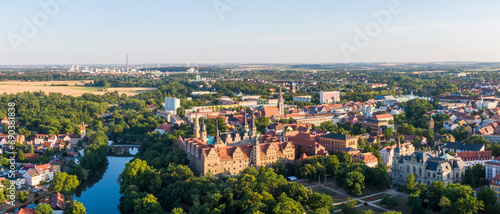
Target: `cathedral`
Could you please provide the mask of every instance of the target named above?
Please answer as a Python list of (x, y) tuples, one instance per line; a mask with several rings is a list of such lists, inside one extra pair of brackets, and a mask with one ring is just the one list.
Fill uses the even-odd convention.
[(245, 114), (245, 119), (240, 131), (225, 132), (221, 133), (216, 122), (216, 132), (212, 142), (208, 139), (206, 126), (203, 119), (201, 126), (199, 124), (199, 119), (197, 116), (193, 129), (194, 137), (183, 139), (179, 136), (177, 140), (179, 147), (185, 151), (190, 162), (189, 167), (197, 174), (204, 175), (209, 173), (218, 176), (231, 176), (239, 174), (247, 167), (261, 167), (259, 166), (271, 167), (275, 162), (280, 161), (284, 163), (294, 162), (295, 158), (295, 148), (291, 142), (285, 142), (280, 140), (271, 142), (261, 142), (257, 133), (257, 127), (255, 124), (255, 116), (252, 117), (252, 126), (249, 125)]

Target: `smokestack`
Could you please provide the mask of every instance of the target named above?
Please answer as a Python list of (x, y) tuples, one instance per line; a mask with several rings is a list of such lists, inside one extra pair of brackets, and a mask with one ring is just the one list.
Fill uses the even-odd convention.
[(129, 68), (128, 63), (129, 63), (128, 56), (128, 52), (126, 55), (126, 72), (130, 71), (129, 70)]

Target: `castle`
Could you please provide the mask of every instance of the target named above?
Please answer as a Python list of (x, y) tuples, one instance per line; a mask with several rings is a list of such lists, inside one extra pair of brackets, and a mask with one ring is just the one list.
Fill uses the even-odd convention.
[(441, 151), (430, 152), (428, 151), (415, 151), (413, 154), (407, 155), (400, 153), (400, 147), (398, 142), (398, 147), (394, 149), (394, 154), (392, 168), (392, 176), (394, 182), (403, 184), (410, 173), (413, 173), (415, 178), (415, 182), (429, 185), (434, 181), (442, 181), (447, 185), (450, 183), (456, 183), (460, 182), (465, 173), (466, 167), (464, 161), (459, 157), (454, 157)]
[(236, 131), (220, 133), (217, 121), (216, 124), (216, 132), (212, 142), (209, 142), (206, 126), (203, 119), (201, 127), (197, 116), (193, 127), (194, 137), (183, 139), (179, 136), (177, 140), (179, 147), (185, 151), (190, 162), (189, 167), (197, 174), (204, 175), (208, 173), (218, 176), (231, 176), (239, 174), (247, 167), (259, 167), (261, 166), (270, 167), (276, 162), (280, 161), (284, 163), (289, 163), (295, 161), (295, 148), (291, 142), (285, 142), (280, 140), (271, 142), (261, 142), (257, 133), (257, 127), (255, 124), (255, 116), (252, 117), (252, 127), (248, 123), (245, 111), (244, 123), (241, 128), (241, 131)]

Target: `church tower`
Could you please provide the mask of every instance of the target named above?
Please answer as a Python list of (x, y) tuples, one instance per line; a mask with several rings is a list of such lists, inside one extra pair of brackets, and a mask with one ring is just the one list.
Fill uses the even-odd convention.
[(284, 115), (284, 102), (283, 95), (281, 89), (281, 85), (279, 88), (278, 104), (278, 106), (277, 106), (279, 110), (280, 115)]
[(431, 115), (430, 118), (430, 119), (428, 123), (428, 129), (430, 130), (434, 130), (434, 121)]
[(81, 141), (86, 135), (86, 129), (84, 124), (82, 121), (82, 124), (80, 128), (81, 137)]
[(194, 138), (200, 138), (200, 133), (199, 118), (198, 113), (196, 116), (195, 123), (193, 128), (193, 132)]
[(207, 142), (207, 135), (206, 124), (204, 122), (204, 118), (203, 118), (201, 127), (200, 132), (200, 137), (203, 142)]

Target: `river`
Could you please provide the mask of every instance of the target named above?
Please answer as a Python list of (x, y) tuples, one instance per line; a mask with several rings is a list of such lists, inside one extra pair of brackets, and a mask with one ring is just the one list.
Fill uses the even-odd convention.
[(82, 182), (80, 186), (77, 189), (74, 198), (76, 200), (83, 203), (86, 208), (86, 213), (92, 214), (96, 213), (117, 214), (121, 213), (117, 209), (121, 195), (119, 191), (120, 186), (117, 182), (118, 177), (125, 168), (125, 164), (129, 162), (133, 157), (107, 157), (107, 161), (100, 165), (89, 175), (87, 180)]

